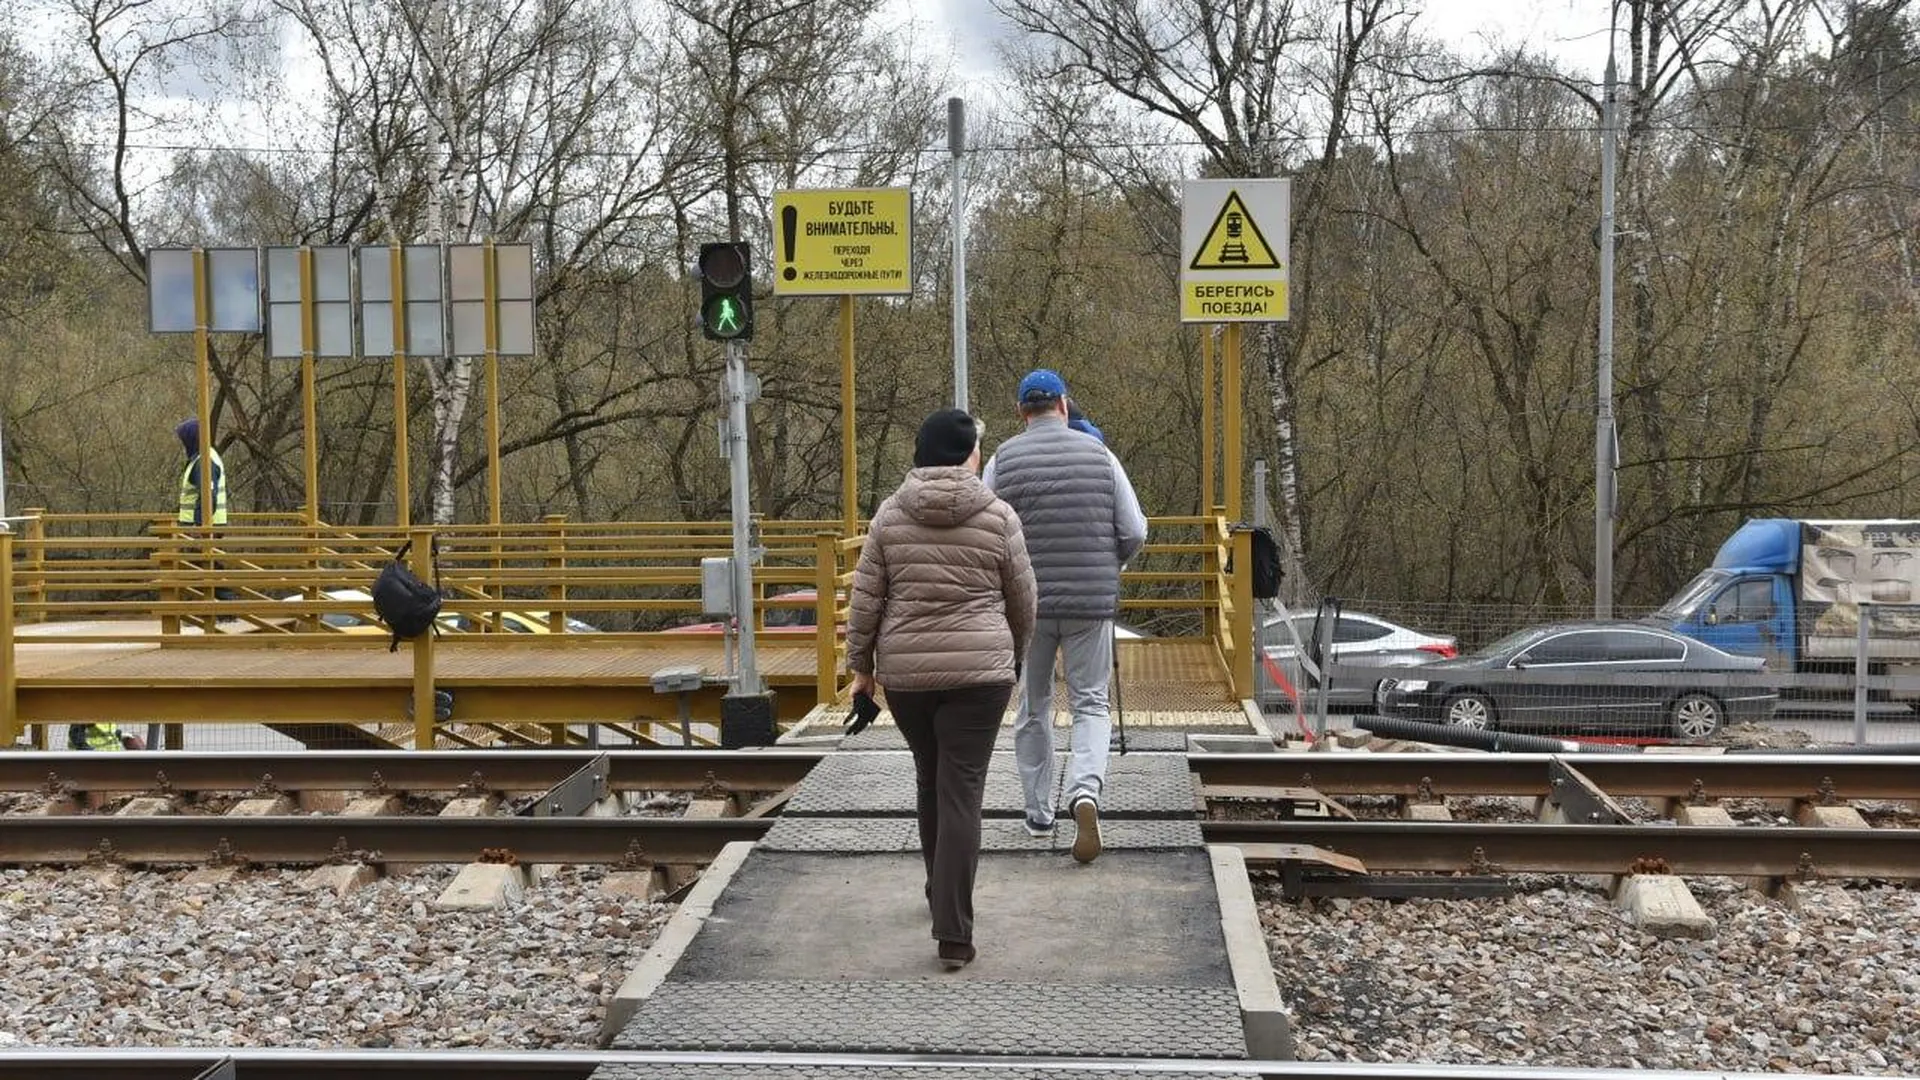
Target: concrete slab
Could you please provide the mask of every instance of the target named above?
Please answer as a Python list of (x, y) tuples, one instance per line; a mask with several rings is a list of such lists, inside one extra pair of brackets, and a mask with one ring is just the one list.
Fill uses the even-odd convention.
[(215, 886), (231, 883), (238, 873), (236, 867), (198, 867), (181, 878), (181, 886)]
[(1715, 933), (1715, 923), (1704, 911), (1680, 877), (1663, 874), (1635, 874), (1621, 878), (1615, 903), (1626, 912), (1630, 921), (1641, 930), (1660, 938), (1709, 938)]
[(1804, 827), (1842, 829), (1866, 829), (1871, 827), (1858, 810), (1851, 806), (1802, 804), (1795, 815), (1797, 823)]
[(640, 1007), (661, 987), (712, 914), (715, 906), (754, 847), (750, 842), (729, 843), (709, 866), (708, 871), (686, 896), (640, 962), (626, 978), (607, 1005), (599, 1040), (601, 1047), (609, 1045), (633, 1017)]
[(297, 793), (298, 806), (301, 812), (312, 814), (341, 814), (354, 798), (353, 792), (341, 791), (303, 790)]
[(144, 796), (131, 799), (117, 811), (115, 816), (137, 817), (142, 816), (163, 816), (172, 815), (175, 811), (173, 800), (169, 798)]
[(713, 931), (696, 938), (674, 973), (675, 980), (1018, 980), (1032, 982), (1231, 987), (1211, 862), (1202, 849), (1182, 852), (1111, 852), (1084, 867), (1051, 854), (983, 853), (975, 893), (977, 960), (957, 973), (943, 973), (935, 963), (924, 891), (925, 867), (918, 854), (824, 855), (757, 852), (736, 875), (713, 911)]
[(510, 906), (521, 898), (526, 887), (525, 873), (517, 866), (494, 863), (471, 863), (464, 866), (432, 905), (438, 910), (495, 910)]
[(401, 814), (404, 808), (402, 797), (395, 795), (357, 797), (348, 802), (341, 812), (342, 816), (355, 817), (393, 816)]
[(600, 883), (600, 893), (611, 897), (636, 899), (650, 902), (665, 894), (661, 876), (653, 870), (638, 871), (620, 871), (607, 874)]
[(1207, 850), (1211, 861), (1222, 930), (1249, 1056), (1260, 1060), (1293, 1060), (1295, 1056), (1290, 1017), (1278, 988), (1241, 849), (1227, 845), (1211, 845)]
[(1444, 803), (1408, 802), (1403, 805), (1401, 815), (1404, 820), (1420, 822), (1446, 822), (1454, 820), (1449, 807)]
[(334, 896), (343, 898), (370, 884), (378, 878), (373, 868), (363, 864), (344, 864), (317, 867), (308, 873), (302, 883), (307, 890), (331, 892)]
[(499, 807), (499, 797), (492, 795), (461, 797), (452, 799), (444, 806), (439, 816), (452, 817), (481, 817), (492, 816)]
[(1735, 823), (1726, 809), (1716, 805), (1702, 805), (1682, 804), (1675, 807), (1672, 814), (1674, 821), (1681, 826), (1698, 827), (1734, 827)]
[(294, 813), (296, 804), (292, 798), (283, 795), (279, 796), (243, 799), (234, 804), (225, 816), (244, 817), (277, 816), (286, 816)]

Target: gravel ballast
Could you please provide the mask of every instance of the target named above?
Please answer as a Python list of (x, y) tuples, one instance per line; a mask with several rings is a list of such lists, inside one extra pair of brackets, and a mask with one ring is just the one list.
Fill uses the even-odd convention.
[(672, 906), (604, 894), (600, 867), (567, 868), (506, 910), (443, 913), (431, 906), (458, 868), (436, 867), (381, 880), (342, 899), (302, 888), (305, 871), (257, 870), (220, 885), (185, 885), (183, 872), (0, 870), (0, 980), (9, 1002), (0, 1019), (0, 1047), (47, 1046), (345, 1047), (583, 1049), (594, 1046), (605, 1002), (656, 937)]
[(1721, 878), (1688, 881), (1718, 931), (1707, 940), (1660, 939), (1632, 927), (1592, 879), (1523, 879), (1523, 892), (1507, 898), (1471, 900), (1320, 900), (1305, 904), (1283, 900), (1271, 881), (1256, 886), (1276, 974), (1292, 1015), (1301, 1060), (1920, 1075), (1920, 891), (1889, 886), (1802, 885), (1799, 911)]

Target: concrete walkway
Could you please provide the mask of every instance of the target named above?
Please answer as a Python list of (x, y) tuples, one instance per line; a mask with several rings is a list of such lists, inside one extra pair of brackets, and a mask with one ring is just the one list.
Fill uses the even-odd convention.
[[(614, 1003), (609, 1015), (611, 1046), (635, 1050), (1219, 1059), (1291, 1057), (1291, 1040), (1238, 851), (1203, 847), (1199, 826), (1202, 805), (1178, 733), (1160, 729), (1111, 759), (1103, 817), (1104, 855), (1086, 866), (1069, 858), (1075, 826), (1064, 814), (1050, 839), (1027, 836), (1012, 753), (997, 750), (988, 775), (982, 855), (975, 896), (977, 960), (957, 973), (938, 966), (923, 893), (910, 756), (898, 746), (898, 732), (876, 727), (825, 759), (801, 785), (766, 838), (717, 859)], [(596, 1080), (739, 1076), (841, 1077), (895, 1075), (870, 1069), (775, 1066), (609, 1066), (595, 1073)]]

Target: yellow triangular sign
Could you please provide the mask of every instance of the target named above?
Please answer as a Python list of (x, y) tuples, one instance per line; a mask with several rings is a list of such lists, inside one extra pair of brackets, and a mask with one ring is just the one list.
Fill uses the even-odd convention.
[(1231, 191), (1190, 263), (1190, 270), (1208, 270), (1280, 269), (1280, 264), (1236, 190)]

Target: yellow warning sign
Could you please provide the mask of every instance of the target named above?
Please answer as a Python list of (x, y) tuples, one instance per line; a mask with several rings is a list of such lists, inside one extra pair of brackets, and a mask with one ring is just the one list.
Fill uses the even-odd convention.
[(1268, 244), (1257, 222), (1249, 212), (1237, 191), (1230, 191), (1189, 265), (1193, 270), (1279, 269), (1281, 265)]
[(1282, 179), (1190, 180), (1183, 184), (1181, 291), (1181, 321), (1206, 323), (1285, 321), (1289, 315), (1288, 284), (1289, 183)]
[(911, 193), (908, 188), (828, 189), (777, 191), (774, 196), (774, 293), (784, 296), (867, 294), (874, 295), (912, 293)]

